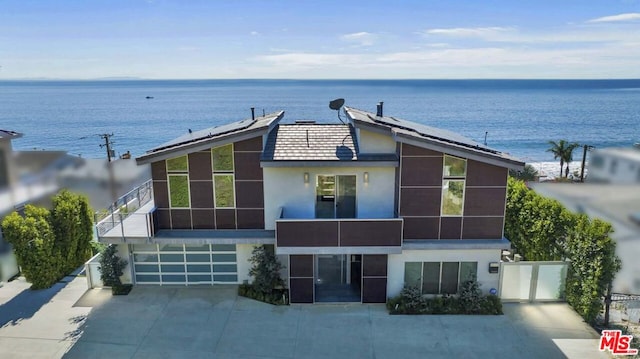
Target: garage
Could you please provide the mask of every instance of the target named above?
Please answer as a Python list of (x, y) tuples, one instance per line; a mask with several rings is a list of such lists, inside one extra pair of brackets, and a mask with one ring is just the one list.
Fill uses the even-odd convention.
[(134, 280), (136, 284), (171, 285), (205, 285), (229, 283), (238, 283), (238, 273), (236, 244), (133, 244), (131, 248), (133, 263)]

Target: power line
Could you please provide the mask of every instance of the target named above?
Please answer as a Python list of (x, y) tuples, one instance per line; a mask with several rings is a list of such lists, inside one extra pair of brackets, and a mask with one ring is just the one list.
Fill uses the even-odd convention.
[(111, 158), (116, 156), (115, 155), (115, 151), (110, 147), (115, 144), (111, 139), (112, 135), (113, 137), (113, 133), (109, 134), (107, 133), (103, 133), (105, 134), (99, 134), (99, 136), (106, 142), (103, 144), (98, 145), (102, 148), (106, 147), (106, 151), (108, 162), (111, 162)]

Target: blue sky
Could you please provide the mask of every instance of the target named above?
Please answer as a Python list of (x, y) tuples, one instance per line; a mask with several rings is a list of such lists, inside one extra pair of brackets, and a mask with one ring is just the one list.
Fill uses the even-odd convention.
[(56, 1), (0, 0), (0, 79), (48, 78), (79, 79), (118, 77), (135, 77), (155, 79), (248, 78), (640, 78), (640, 0), (484, 1), (299, 1), (174, 1), (152, 0), (102, 1)]

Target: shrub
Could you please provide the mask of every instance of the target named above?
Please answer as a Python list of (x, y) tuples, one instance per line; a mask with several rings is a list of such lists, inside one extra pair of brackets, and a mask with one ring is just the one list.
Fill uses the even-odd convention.
[(470, 275), (472, 276), (463, 282), (460, 289), (459, 298), (460, 305), (462, 306), (463, 310), (470, 314), (480, 313), (483, 299), (483, 295), (480, 289), (480, 286), (475, 277), (475, 275)]
[(283, 268), (274, 253), (272, 248), (263, 245), (255, 247), (249, 260), (253, 265), (249, 273), (254, 279), (252, 283), (239, 286), (238, 291), (238, 295), (277, 305), (288, 304), (288, 292), (284, 287), (284, 282), (280, 276), (280, 272)]
[(124, 269), (128, 262), (125, 260), (117, 256), (117, 248), (115, 244), (111, 244), (106, 247), (101, 256), (99, 269), (101, 273), (101, 279), (104, 285), (110, 287), (118, 287), (122, 285), (120, 278), (123, 274)]

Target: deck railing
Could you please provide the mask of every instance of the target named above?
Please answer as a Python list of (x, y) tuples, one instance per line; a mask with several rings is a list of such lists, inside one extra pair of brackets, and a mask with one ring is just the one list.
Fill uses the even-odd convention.
[(152, 180), (146, 182), (130, 191), (121, 197), (105, 211), (97, 211), (94, 215), (94, 220), (99, 238), (117, 226), (123, 223), (124, 220), (133, 214), (140, 208), (149, 202), (153, 199), (153, 195)]

